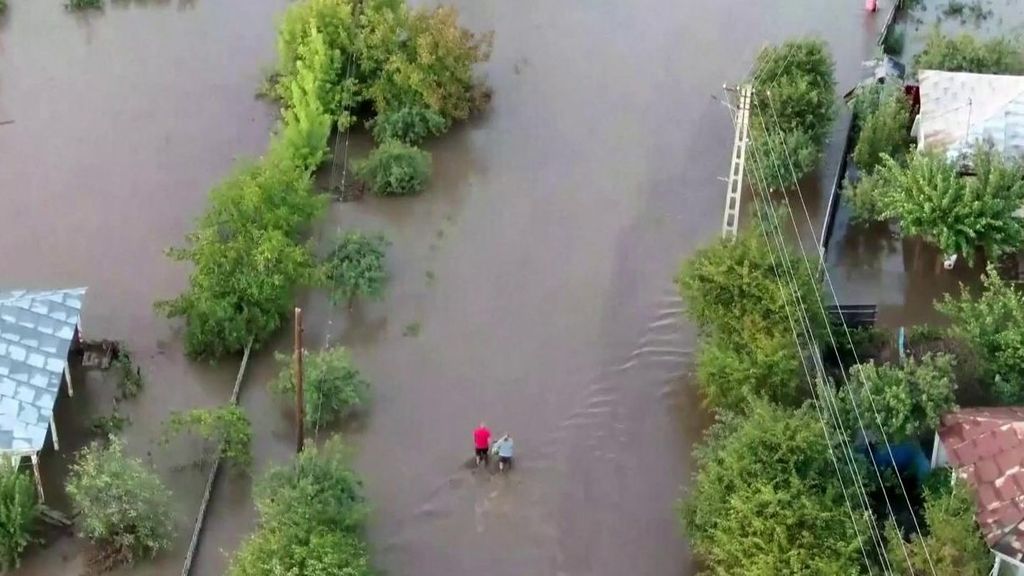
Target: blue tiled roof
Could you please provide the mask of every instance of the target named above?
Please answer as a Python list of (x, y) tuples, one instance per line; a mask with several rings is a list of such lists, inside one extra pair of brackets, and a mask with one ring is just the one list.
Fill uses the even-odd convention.
[(0, 451), (35, 452), (43, 447), (70, 347), (79, 319), (86, 288), (75, 288), (66, 290), (0, 292)]

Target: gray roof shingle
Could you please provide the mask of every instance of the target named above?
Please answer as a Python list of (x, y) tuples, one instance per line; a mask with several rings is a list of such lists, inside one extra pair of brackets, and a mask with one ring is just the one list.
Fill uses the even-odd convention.
[(74, 288), (61, 290), (0, 292), (0, 452), (35, 452), (43, 447), (70, 347), (79, 319), (86, 288)]

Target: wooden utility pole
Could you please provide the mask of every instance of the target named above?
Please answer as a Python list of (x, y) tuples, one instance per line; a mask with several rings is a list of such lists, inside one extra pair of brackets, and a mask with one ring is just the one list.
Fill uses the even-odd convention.
[(294, 331), (294, 370), (296, 397), (296, 403), (295, 407), (296, 417), (296, 447), (297, 453), (301, 453), (304, 446), (304, 411), (303, 370), (303, 360), (302, 337), (303, 332), (302, 323), (302, 309), (296, 306), (295, 310)]

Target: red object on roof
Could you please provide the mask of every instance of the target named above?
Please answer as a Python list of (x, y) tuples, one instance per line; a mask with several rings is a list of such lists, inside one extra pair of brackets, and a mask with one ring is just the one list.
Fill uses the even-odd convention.
[(1024, 407), (965, 408), (943, 416), (938, 435), (952, 468), (969, 484), (974, 493), (977, 507), (976, 518), (988, 545), (997, 551), (1019, 560), (1024, 556)]

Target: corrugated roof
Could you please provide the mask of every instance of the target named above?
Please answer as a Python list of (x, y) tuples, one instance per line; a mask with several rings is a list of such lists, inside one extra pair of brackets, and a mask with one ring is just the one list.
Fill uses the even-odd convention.
[(0, 451), (32, 452), (40, 450), (43, 446), (59, 389), (69, 350), (79, 319), (86, 288), (75, 288), (66, 290), (0, 292)]
[(977, 507), (976, 518), (988, 545), (1003, 554), (1018, 559), (1024, 558), (1024, 407), (1000, 407), (962, 409), (943, 417), (938, 436), (946, 451), (950, 464), (971, 487), (974, 493)]
[(919, 150), (943, 152), (952, 159), (970, 151), (978, 142), (988, 142), (1005, 155), (1016, 156), (1024, 154), (1024, 76), (1012, 76), (924, 70), (918, 73), (921, 96)]

